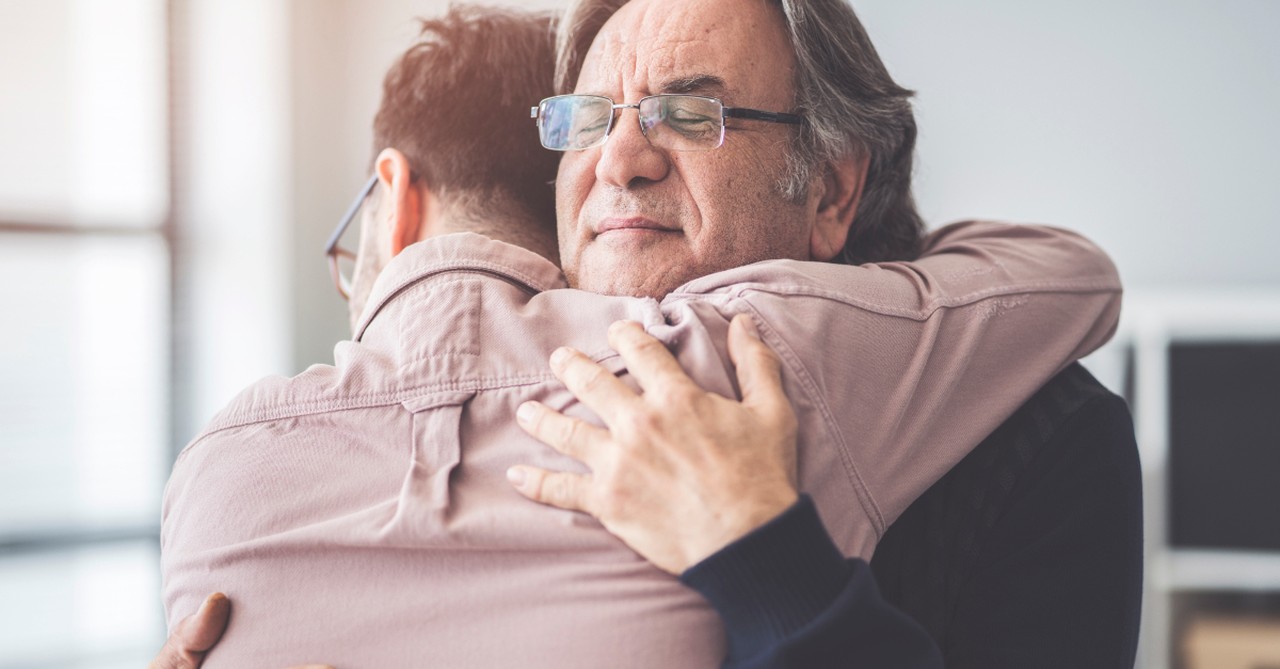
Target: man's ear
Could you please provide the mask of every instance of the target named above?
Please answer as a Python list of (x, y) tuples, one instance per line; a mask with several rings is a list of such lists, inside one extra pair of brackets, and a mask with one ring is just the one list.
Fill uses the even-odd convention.
[(395, 148), (385, 148), (378, 156), (375, 162), (375, 169), (379, 182), (381, 207), (384, 214), (380, 223), (389, 226), (390, 253), (393, 258), (409, 245), (419, 241), (424, 223), (421, 192), (413, 182), (412, 171), (406, 157)]
[(811, 233), (810, 254), (814, 260), (829, 261), (838, 255), (844, 247), (862, 195), (870, 158), (861, 151), (854, 155), (828, 162), (825, 166), (822, 182), (822, 194), (818, 202), (814, 227)]

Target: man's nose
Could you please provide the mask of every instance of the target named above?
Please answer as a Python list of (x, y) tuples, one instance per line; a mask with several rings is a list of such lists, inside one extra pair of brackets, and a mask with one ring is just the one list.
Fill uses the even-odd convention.
[(670, 168), (669, 160), (666, 152), (653, 146), (641, 132), (635, 109), (622, 109), (607, 140), (602, 147), (602, 152), (596, 167), (597, 180), (619, 188), (633, 187), (638, 180), (656, 182), (665, 178)]

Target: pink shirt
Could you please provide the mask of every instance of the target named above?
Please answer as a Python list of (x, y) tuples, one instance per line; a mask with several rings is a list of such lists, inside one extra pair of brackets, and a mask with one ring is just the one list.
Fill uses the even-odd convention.
[(725, 345), (728, 321), (737, 313), (752, 313), (764, 339), (783, 360), (785, 388), (799, 418), (799, 487), (812, 496), (837, 545), (848, 555), (869, 558), (885, 527), (1055, 373), (1108, 340), (1118, 321), (1121, 288), (1114, 266), (1100, 250), (1073, 233), (1050, 228), (970, 222), (935, 232), (919, 262), (853, 266), (789, 261), (760, 263), (696, 279), (660, 301), (603, 296), (567, 289), (558, 268), (526, 250), (465, 233), (407, 247), (381, 274), (353, 340), (336, 345), (334, 366), (315, 366), (293, 378), (267, 378), (245, 390), (180, 454), (166, 490), (162, 523), (164, 599), (170, 625), (195, 610), (208, 592), (224, 590), (235, 603), (230, 626), (205, 667), (279, 667), (321, 661), (346, 669), (393, 667), (716, 667), (724, 657), (724, 633), (715, 614), (700, 596), (643, 560), (586, 515), (535, 505), (509, 487), (503, 472), (514, 463), (582, 471), (582, 466), (529, 438), (512, 420), (518, 403), (532, 399), (598, 423), (552, 376), (545, 361), (556, 346), (573, 345), (631, 382), (604, 334), (613, 320), (634, 319), (669, 346), (702, 387), (732, 397), (737, 392)]

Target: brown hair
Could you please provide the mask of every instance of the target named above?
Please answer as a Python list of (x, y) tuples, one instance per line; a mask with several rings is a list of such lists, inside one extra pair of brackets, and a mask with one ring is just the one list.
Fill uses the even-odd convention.
[(552, 91), (554, 62), (552, 21), (549, 15), (456, 4), (443, 17), (421, 20), (420, 39), (399, 58), (385, 77), (383, 99), (374, 121), (374, 153), (391, 146), (404, 153), (417, 179), (423, 180), (444, 203), (477, 213), (476, 208), (499, 207), (554, 229), (554, 181), (559, 155), (542, 148), (528, 110)]
[[(895, 84), (847, 0), (768, 0), (780, 8), (795, 55), (796, 110), (808, 118), (789, 157), (790, 168), (778, 191), (792, 200), (802, 196), (813, 172), (822, 162), (866, 154), (870, 161), (865, 186), (846, 245), (835, 260), (849, 264), (914, 259), (920, 254), (924, 226), (911, 194), (912, 165), (917, 131), (910, 101), (912, 92)], [(574, 0), (566, 11), (557, 40), (556, 90), (567, 93), (574, 87), (586, 53), (600, 28), (628, 0)]]

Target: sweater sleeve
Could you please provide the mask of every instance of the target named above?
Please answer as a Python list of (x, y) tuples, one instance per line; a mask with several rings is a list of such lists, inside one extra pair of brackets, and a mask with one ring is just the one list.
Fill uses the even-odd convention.
[(723, 666), (735, 669), (802, 667), (813, 669), (860, 666), (890, 669), (942, 668), (939, 651), (924, 629), (882, 599), (868, 564), (857, 558), (845, 559), (829, 537), (810, 498), (803, 496), (794, 506), (770, 522), (686, 571), (680, 580), (703, 595), (721, 616), (727, 633), (729, 654)]

